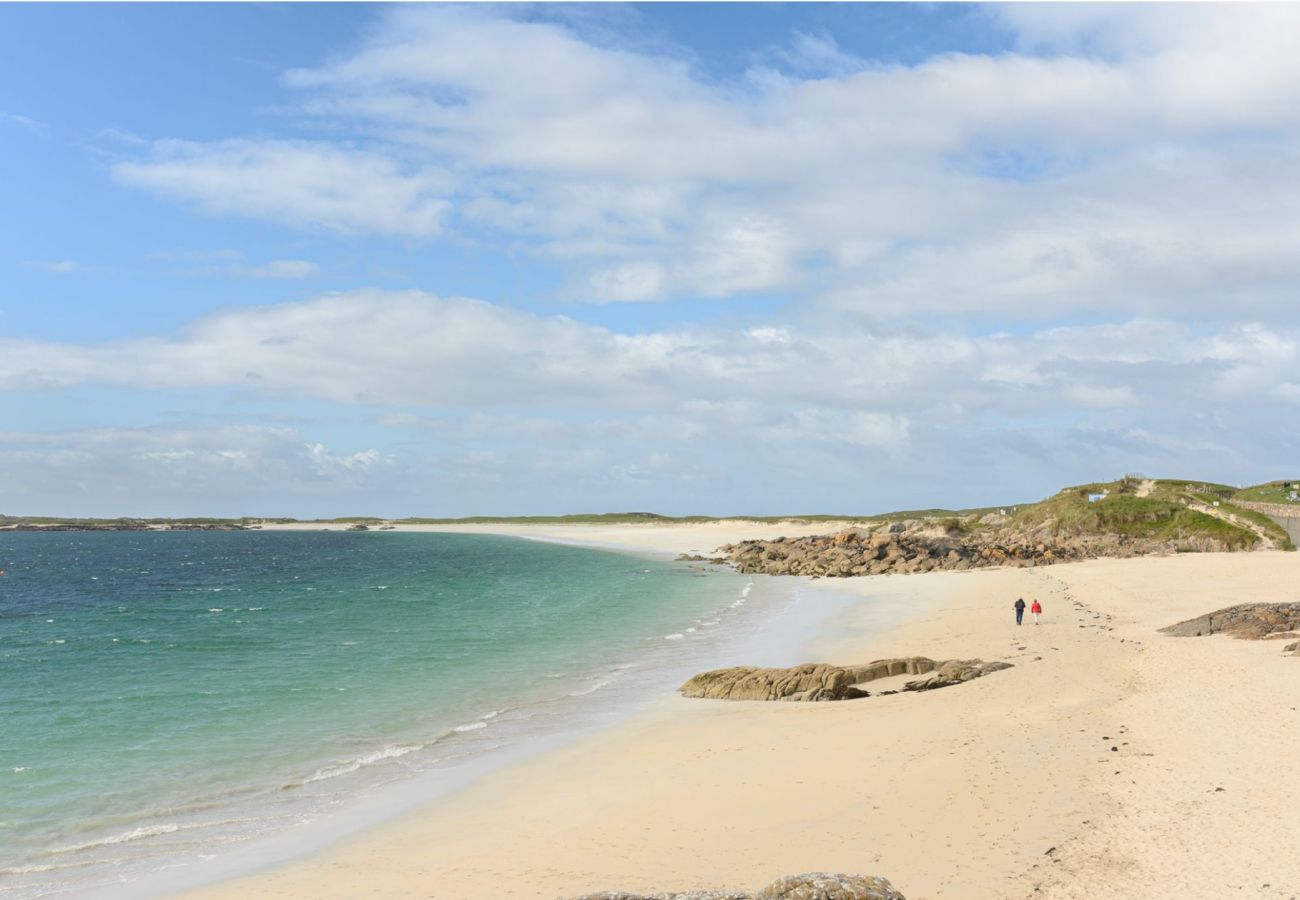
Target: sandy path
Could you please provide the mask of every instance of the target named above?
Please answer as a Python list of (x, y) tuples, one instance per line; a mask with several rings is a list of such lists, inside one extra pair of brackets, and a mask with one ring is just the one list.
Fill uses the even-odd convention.
[[(837, 704), (741, 704), (670, 697), (626, 725), (487, 778), (447, 801), (306, 861), (198, 894), (208, 898), (359, 897), (558, 897), (595, 889), (753, 888), (781, 874), (816, 869), (885, 874), (911, 899), (1289, 897), (1300, 895), (1300, 769), (1294, 749), (1299, 733), (1300, 659), (1282, 657), (1277, 643), (1164, 637), (1155, 628), (1239, 601), (1294, 599), (1300, 554), (1258, 553), (1092, 562), (1028, 570), (998, 570), (816, 582), (886, 603), (914, 603), (915, 618), (884, 636), (868, 637), (873, 605), (865, 604), (826, 639), (820, 657), (845, 663), (901, 654), (1009, 659), (1016, 667), (950, 690)], [(1044, 624), (1015, 627), (1010, 604), (1016, 596), (1043, 600)]]

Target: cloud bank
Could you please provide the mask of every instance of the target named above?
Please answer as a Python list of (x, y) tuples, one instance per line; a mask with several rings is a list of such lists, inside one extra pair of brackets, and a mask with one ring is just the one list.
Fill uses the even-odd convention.
[(908, 67), (854, 59), (828, 37), (799, 34), (731, 82), (708, 80), (683, 56), (628, 49), (590, 39), (569, 25), (477, 8), (403, 7), (389, 14), (355, 51), (321, 67), (288, 71), (283, 77), (299, 98), (296, 114), (344, 137), (332, 141), (237, 138), (208, 142), (164, 140), (113, 170), (122, 182), (190, 202), (210, 213), (266, 219), (299, 228), (436, 240), (449, 234), (514, 242), (571, 268), (571, 296), (595, 302), (724, 297), (763, 291), (797, 292), (834, 310), (885, 316), (924, 314), (1050, 319), (1086, 311), (1120, 315), (1277, 318), (1285, 313), (1299, 269), (1296, 166), (1300, 64), (1293, 43), (1300, 11), (1291, 6), (1045, 8), (1015, 4), (995, 12), (1022, 50), (997, 56), (950, 53)]

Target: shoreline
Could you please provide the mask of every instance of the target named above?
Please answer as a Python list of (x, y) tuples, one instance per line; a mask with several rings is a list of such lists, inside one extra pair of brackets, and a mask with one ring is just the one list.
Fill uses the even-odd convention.
[[(692, 660), (617, 667), (635, 669), (635, 678), (619, 678), (620, 686), (602, 690), (593, 705), (574, 710), (575, 715), (525, 739), (444, 768), (423, 771), (354, 792), (341, 808), (273, 835), (254, 838), (196, 861), (135, 876), (120, 886), (96, 889), (93, 896), (110, 897), (172, 896), (190, 890), (200, 890), (309, 859), (337, 845), (352, 841), (418, 809), (435, 806), (484, 778), (609, 729), (615, 729), (657, 701), (696, 671), (722, 657), (737, 663), (758, 658), (771, 665), (790, 665), (800, 660), (790, 656), (790, 634), (814, 635), (817, 616), (791, 610), (808, 605), (799, 599), (798, 583), (803, 580), (729, 574), (729, 578), (748, 583), (732, 606), (746, 606), (730, 627), (694, 649)], [(519, 528), (502, 535), (490, 528), (415, 527), (400, 530), (416, 532), (491, 534), (604, 551), (672, 563), (681, 534), (668, 541), (643, 541), (631, 545), (622, 534), (601, 528), (596, 535), (563, 528)], [(341, 531), (339, 527), (287, 528), (276, 530)]]
[[(852, 595), (818, 630), (817, 661), (846, 664), (899, 655), (1007, 660), (1014, 668), (951, 689), (830, 704), (735, 703), (664, 697), (626, 721), (485, 776), (460, 791), (301, 860), (185, 894), (194, 900), (357, 896), (573, 896), (595, 890), (753, 889), (779, 876), (815, 870), (886, 876), (911, 900), (1116, 897), (1178, 898), (1237, 888), (1242, 896), (1291, 897), (1300, 883), (1300, 862), (1269, 851), (1300, 842), (1293, 787), (1298, 768), (1290, 751), (1299, 730), (1300, 662), (1282, 657), (1278, 643), (1162, 636), (1155, 629), (1238, 602), (1291, 600), (1300, 575), (1300, 554), (1240, 553), (1091, 561), (1045, 567), (802, 582), (812, 598), (824, 592)], [(645, 551), (707, 552), (731, 539), (712, 526), (672, 536), (663, 525), (605, 528), (589, 546), (614, 546), (629, 539), (628, 529), (660, 531)], [(1009, 603), (1015, 596), (1040, 597), (1046, 609), (1042, 626), (1014, 626)], [(530, 537), (565, 538), (579, 529), (537, 526)]]
[[(1300, 884), (1300, 863), (1269, 851), (1300, 842), (1293, 763), (1285, 758), (1296, 737), (1300, 668), (1275, 642), (1165, 638), (1155, 628), (1245, 600), (1289, 600), (1300, 573), (1297, 554), (1254, 553), (1090, 561), (1049, 567), (819, 581), (811, 589), (847, 590), (861, 598), (817, 645), (825, 661), (846, 663), (906, 654), (1007, 659), (1015, 667), (946, 691), (828, 704), (744, 704), (665, 697), (630, 721), (482, 779), (462, 792), (301, 862), (188, 894), (195, 899), (315, 896), (574, 896), (586, 891), (751, 890), (781, 875), (816, 870), (885, 875), (908, 897), (1183, 897), (1245, 884), (1248, 896), (1291, 896), (1286, 887)], [(923, 597), (918, 614), (876, 636), (868, 596), (901, 606)], [(1009, 599), (1037, 595), (1048, 609), (1042, 626), (1014, 627)], [(1260, 822), (1270, 822), (1269, 841), (1257, 840)]]

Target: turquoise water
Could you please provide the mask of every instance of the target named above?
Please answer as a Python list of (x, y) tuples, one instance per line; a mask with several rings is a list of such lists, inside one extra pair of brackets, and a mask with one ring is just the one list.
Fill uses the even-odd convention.
[(218, 854), (225, 848), (318, 815), (362, 789), (486, 753), (561, 725), (600, 703), (624, 702), (635, 686), (664, 690), (663, 676), (740, 619), (752, 583), (748, 577), (630, 555), (493, 536), (390, 533), (10, 533), (0, 537), (0, 691), (0, 896), (37, 896)]

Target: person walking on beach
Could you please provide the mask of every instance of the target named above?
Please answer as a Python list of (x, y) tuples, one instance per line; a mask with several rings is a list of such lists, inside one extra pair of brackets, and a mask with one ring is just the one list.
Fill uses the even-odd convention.
[(1035, 598), (1030, 608), (1034, 620), (1034, 624), (1039, 624), (1040, 616), (1042, 612), (1042, 607), (1039, 601)]
[(1023, 598), (1018, 598), (1014, 605), (1016, 621), (1016, 625), (1021, 625), (1026, 605)]

